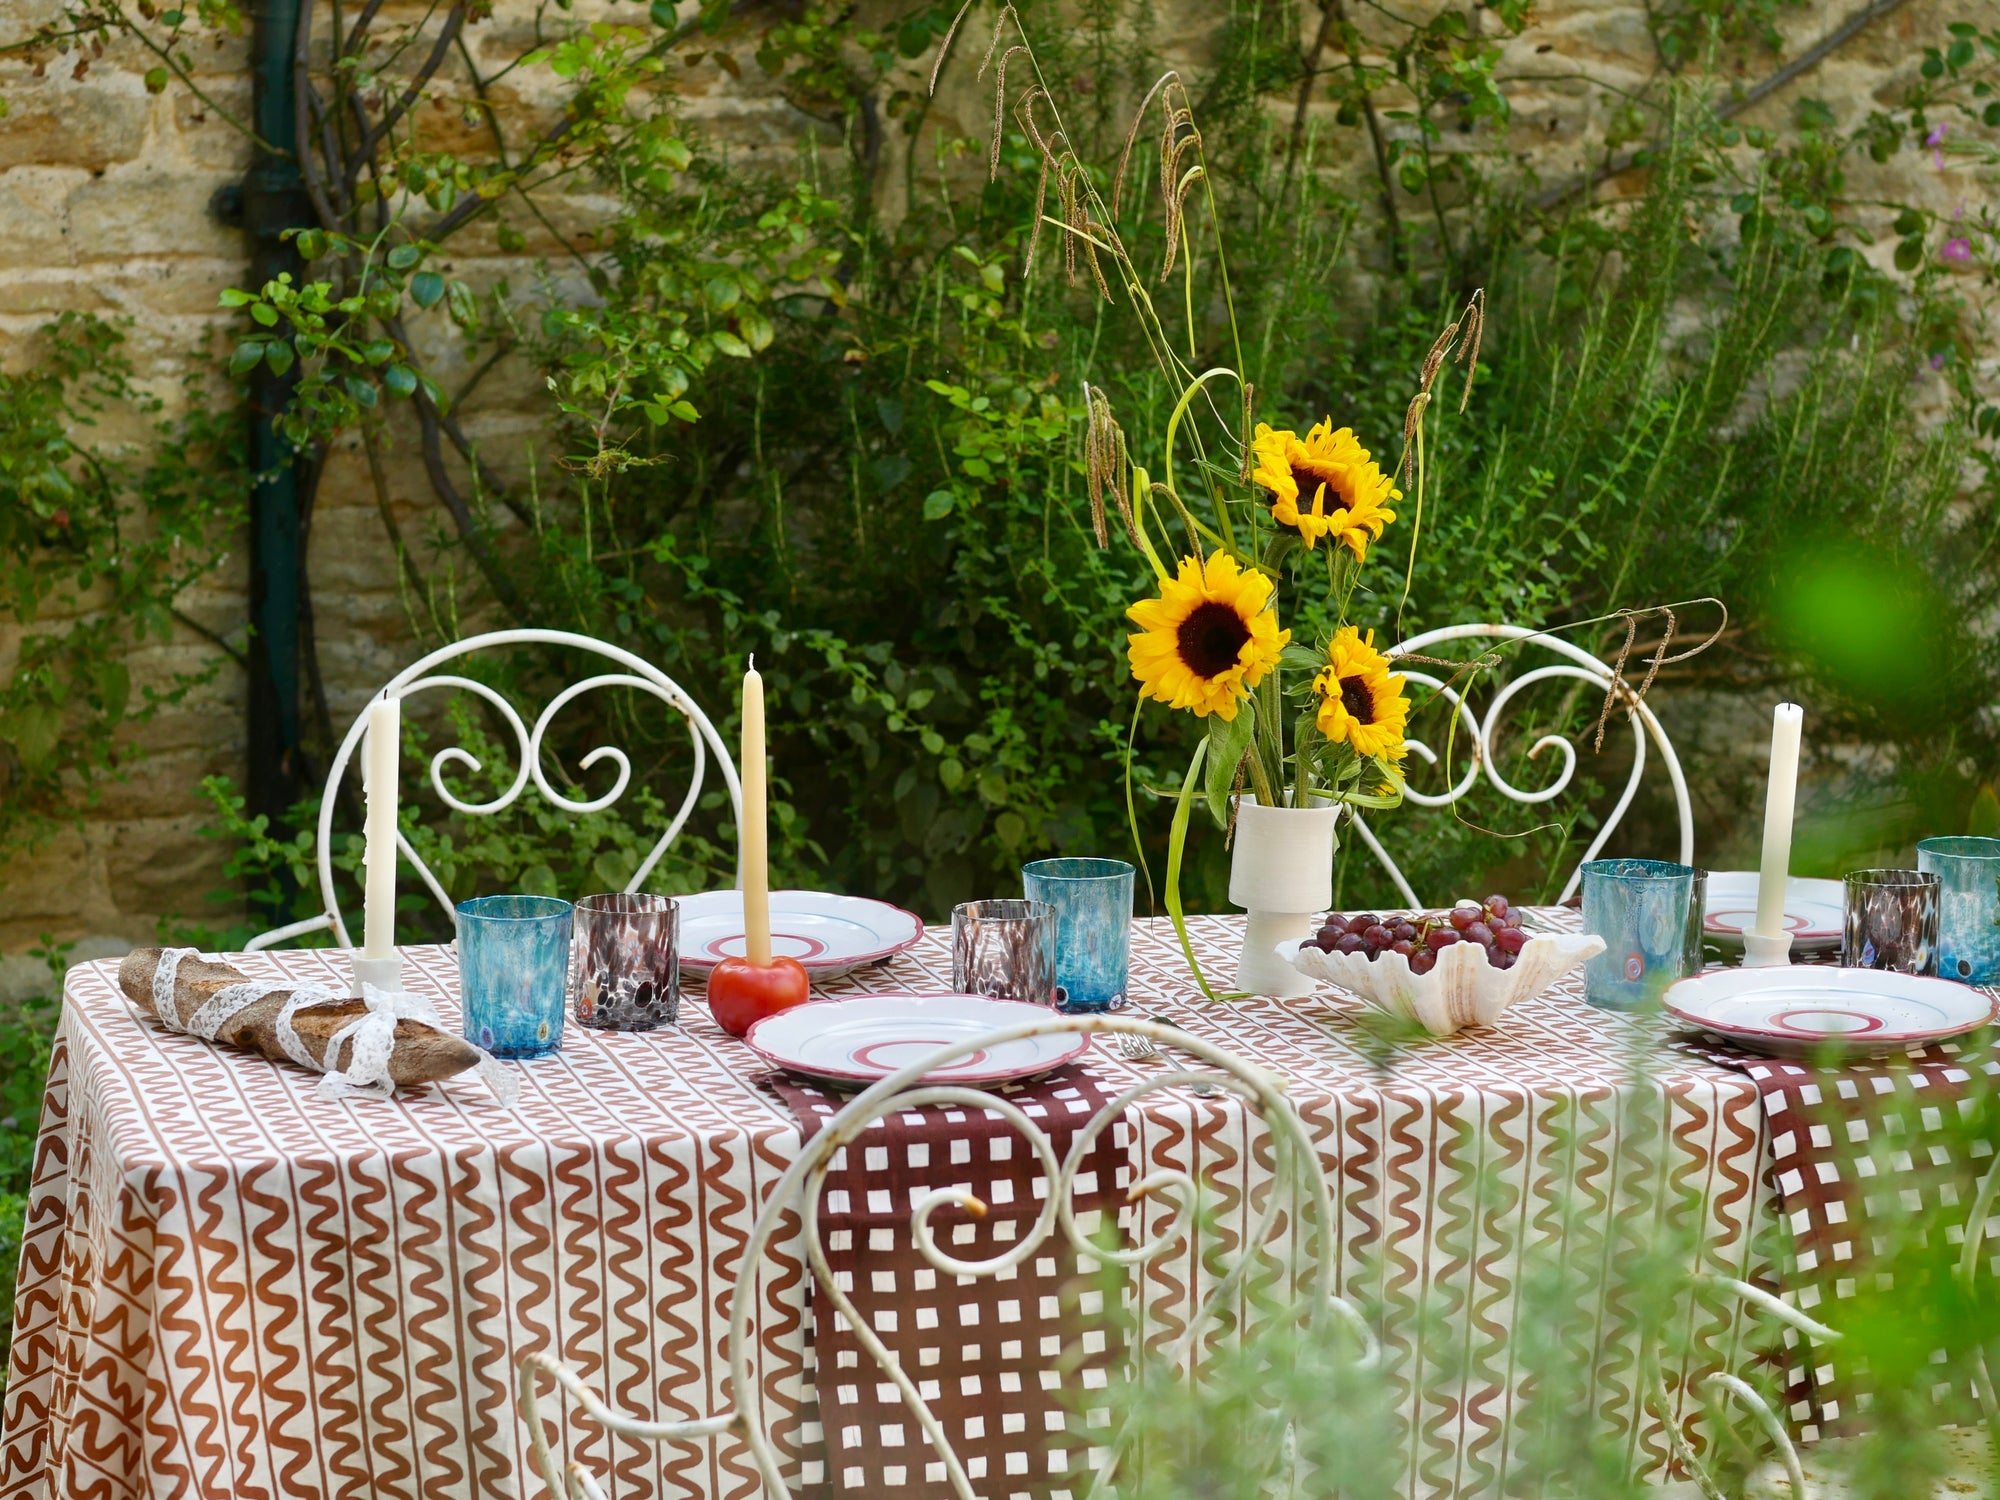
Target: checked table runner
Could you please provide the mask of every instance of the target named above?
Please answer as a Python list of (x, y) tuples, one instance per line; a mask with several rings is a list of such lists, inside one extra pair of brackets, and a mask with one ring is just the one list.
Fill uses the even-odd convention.
[[(932, 1105), (885, 1115), (831, 1159), (819, 1221), (836, 1286), (914, 1380), (976, 1488), (1046, 1495), (1071, 1490), (1109, 1433), (1109, 1373), (1125, 1352), (1098, 1273), (1056, 1232), (1020, 1263), (987, 1278), (940, 1272), (919, 1254), (910, 1220), (914, 1203), (934, 1189), (956, 1187), (976, 1194), (986, 1208), (978, 1216), (950, 1206), (932, 1214), (933, 1233), (947, 1254), (966, 1263), (1006, 1256), (1033, 1227), (1051, 1186), (1034, 1153), (998, 1111)], [(820, 1440), (807, 1422), (801, 1475), (808, 1498), (899, 1491), (911, 1500), (952, 1500), (947, 1471), (894, 1385), (867, 1355), (845, 1315), (815, 1292), (812, 1325)], [(1046, 1132), (1056, 1161), (1063, 1162), (1078, 1130), (1117, 1097), (1090, 1069), (1072, 1065), (1034, 1082), (994, 1090)], [(1080, 1232), (1095, 1239), (1107, 1211), (1114, 1218), (1130, 1173), (1122, 1119), (1100, 1133), (1079, 1167), (1073, 1200)], [(809, 1138), (838, 1114), (842, 1097), (779, 1074), (771, 1079)]]
[[(461, 1080), (393, 1101), (321, 1102), (312, 1074), (162, 1030), (133, 1013), (106, 961), (72, 969), (53, 1058), (22, 1253), (13, 1362), (0, 1419), (0, 1500), (143, 1497), (516, 1497), (542, 1494), (513, 1399), (517, 1359), (552, 1348), (625, 1414), (663, 1421), (719, 1410), (730, 1299), (755, 1213), (800, 1148), (800, 1127), (753, 1054), (712, 1025), (696, 988), (675, 1026), (638, 1036), (568, 1028), (560, 1055), (523, 1065), (517, 1113)], [(1632, 1023), (1587, 1008), (1575, 980), (1507, 1014), (1500, 1026), (1384, 1059), (1345, 1000), (1201, 1002), (1164, 920), (1135, 930), (1133, 1004), (1284, 1077), (1329, 1174), (1340, 1290), (1393, 1314), (1386, 1378), (1406, 1394), (1409, 1487), (1416, 1496), (1499, 1493), (1507, 1477), (1517, 1256), (1563, 1230), (1556, 1206), (1579, 1195), (1606, 1233), (1642, 1235), (1665, 1201), (1689, 1206), (1708, 1267), (1746, 1278), (1759, 1269), (1750, 1241), (1771, 1214), (1767, 1133), (1756, 1081), (1683, 1050), (1644, 1083), (1631, 1082)], [(1269, 1188), (1267, 1136), (1229, 1096), (1178, 1090), (1150, 1095), (1126, 1120), (1133, 1169), (1186, 1171), (1206, 1185), (1204, 1232), (1136, 1277), (1131, 1338), (1156, 1347), (1180, 1329)], [(569, 1407), (553, 1440), (619, 1500), (731, 1500), (756, 1494), (755, 1471), (734, 1439), (656, 1447), (614, 1439)], [(802, 1245), (783, 1237), (757, 1285), (761, 1382), (778, 1442), (797, 1456), (820, 1439)], [(824, 994), (949, 988), (948, 934), (933, 929), (911, 953), (827, 986)], [(1648, 1465), (1665, 1464), (1666, 1436), (1615, 1371), (1589, 1397)], [(345, 958), (320, 951), (233, 956), (246, 974), (345, 983)], [(456, 1021), (456, 972), (448, 949), (406, 949), (407, 980)], [(1750, 1328), (1707, 1315), (1678, 1336), (1734, 1366)], [(1196, 918), (1191, 925), (1205, 964), (1230, 973), (1241, 919)], [(1169, 1065), (1097, 1047), (1087, 1070), (1114, 1091)], [(1150, 1199), (1125, 1213), (1127, 1235), (1150, 1239), (1170, 1207)], [(1671, 1420), (1692, 1425), (1700, 1403), (1676, 1389)], [(976, 1488), (995, 1499), (1021, 1493), (996, 1475)], [(1610, 1330), (1626, 1313), (1613, 1304), (1594, 1314)]]

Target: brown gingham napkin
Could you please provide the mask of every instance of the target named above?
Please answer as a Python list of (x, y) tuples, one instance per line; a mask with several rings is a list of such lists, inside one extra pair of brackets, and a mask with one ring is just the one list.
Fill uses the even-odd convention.
[[(1747, 1054), (1704, 1032), (1692, 1048), (1712, 1060), (1746, 1073), (1759, 1089), (1772, 1143), (1771, 1178), (1793, 1255), (1781, 1287), (1807, 1315), (1838, 1324), (1838, 1303), (1871, 1286), (1886, 1290), (1890, 1273), (1873, 1263), (1892, 1234), (1914, 1224), (1927, 1247), (1958, 1254), (1980, 1178), (1993, 1160), (1994, 1143), (1952, 1131), (1947, 1123), (1972, 1114), (1975, 1093), (1991, 1093), (2000, 1077), (2000, 1048), (1990, 1033), (1875, 1060), (1858, 1060), (1834, 1067)], [(1805, 1441), (1860, 1429), (1871, 1398), (1870, 1372), (1840, 1349), (1785, 1328), (1784, 1412), (1795, 1435)], [(1988, 1220), (1982, 1275), (2000, 1274), (2000, 1215)], [(1942, 1406), (1955, 1394), (1943, 1380), (1928, 1394)]]
[[(936, 1413), (977, 1494), (994, 1500), (1071, 1500), (1088, 1490), (1093, 1457), (1109, 1426), (1109, 1413), (1089, 1400), (1092, 1390), (1105, 1390), (1124, 1344), (1114, 1322), (1119, 1290), (1093, 1262), (1080, 1263), (1059, 1228), (1019, 1266), (985, 1277), (958, 1277), (936, 1270), (918, 1254), (911, 1228), (911, 1204), (936, 1187), (963, 1186), (989, 1206), (982, 1217), (948, 1206), (930, 1216), (938, 1247), (961, 1261), (1000, 1256), (1030, 1230), (1050, 1188), (1032, 1149), (995, 1110), (927, 1107), (888, 1115), (832, 1158), (819, 1218), (831, 1272)], [(944, 1500), (952, 1494), (942, 1461), (892, 1382), (879, 1371), (827, 1297), (814, 1296), (813, 1336), (822, 1446), (813, 1442), (810, 1412), (802, 1472), (808, 1496), (879, 1495)], [(1035, 1082), (996, 1089), (1047, 1133), (1060, 1164), (1075, 1133), (1117, 1094), (1086, 1067), (1074, 1064)], [(1074, 1198), (1079, 1226), (1088, 1235), (1116, 1219), (1130, 1175), (1128, 1124), (1120, 1119), (1101, 1132), (1077, 1174)], [(843, 1107), (843, 1098), (776, 1073), (769, 1080), (810, 1139)]]

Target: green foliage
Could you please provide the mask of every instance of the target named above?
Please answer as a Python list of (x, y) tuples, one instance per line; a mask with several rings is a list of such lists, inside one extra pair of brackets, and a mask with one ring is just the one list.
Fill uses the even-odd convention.
[[(49, 1059), (60, 1010), (54, 1001), (33, 997), (0, 1007), (0, 1388), (4, 1388), (14, 1316), (14, 1296), (28, 1192), (31, 1185)], [(45, 935), (31, 953), (49, 966), (51, 992), (59, 991), (71, 947)]]
[[(134, 688), (130, 658), (141, 646), (171, 637), (178, 595), (216, 567), (237, 520), (247, 479), (236, 421), (195, 397), (185, 418), (163, 420), (160, 401), (134, 382), (120, 329), (95, 317), (68, 312), (42, 330), (47, 358), (20, 374), (0, 374), (0, 599), (22, 632), (18, 657), (0, 681), (0, 845), (43, 836), (108, 777), (118, 775), (126, 757), (124, 734), (213, 675), (219, 662)], [(101, 423), (123, 436), (136, 422), (152, 441), (138, 456), (127, 442), (96, 436)]]
[[(1052, 230), (1028, 265), (1037, 158), (1025, 139), (1006, 136), (996, 182), (970, 185), (959, 167), (977, 143), (943, 142), (902, 220), (851, 210), (838, 286), (777, 299), (772, 345), (754, 365), (721, 371), (700, 424), (664, 432), (576, 425), (571, 463), (592, 481), (540, 502), (539, 589), (556, 589), (550, 611), (647, 652), (713, 702), (751, 644), (772, 676), (779, 764), (810, 765), (825, 784), (808, 804), (831, 884), (892, 894), (935, 914), (973, 891), (1008, 887), (1020, 859), (1048, 851), (1123, 847), (1118, 749), (1131, 720), (1120, 614), (1146, 587), (1139, 569), (1090, 543), (1078, 470), (1081, 383), (1109, 386), (1137, 451), (1159, 444), (1167, 395), (1089, 287), (1067, 287)], [(1855, 252), (1868, 228), (1845, 201), (1844, 161), (1876, 140), (1868, 126), (1843, 136), (1810, 109), (1791, 135), (1728, 126), (1687, 90), (1666, 100), (1667, 129), (1646, 154), (1651, 191), (1625, 213), (1583, 207), (1529, 230), (1511, 198), (1462, 199), (1427, 242), (1404, 230), (1409, 256), (1486, 283), (1494, 311), (1469, 408), (1448, 375), (1433, 408), (1432, 503), (1384, 539), (1393, 574), (1421, 528), (1412, 587), (1358, 597), (1354, 612), (1386, 641), (1466, 618), (1544, 625), (1717, 594), (1753, 626), (1698, 666), (1704, 680), (1805, 673), (1825, 726), (1897, 747), (1903, 770), (1996, 763), (1990, 730), (1975, 712), (1996, 672), (1991, 649), (1968, 628), (1989, 600), (1992, 488), (1961, 495), (1957, 465), (1973, 454), (1960, 356), (1956, 308), (1935, 266), (1892, 282)], [(1415, 268), (1359, 297), (1345, 258), (1358, 206), (1322, 184), (1310, 135), (1287, 172), (1260, 100), (1222, 106), (1200, 122), (1232, 242), (1249, 247), (1232, 271), (1247, 362), (1270, 420), (1302, 426), (1329, 413), (1387, 459), (1447, 290)], [(1832, 657), (1785, 626), (1780, 583), (1812, 569), (1798, 538), (1875, 537), (1932, 585), (1955, 691), (1938, 718), (1881, 713)], [(1552, 822), (1485, 794), (1447, 815), (1411, 813), (1376, 820), (1421, 889), (1455, 893), (1499, 880), (1528, 895), (1580, 853), (1601, 789), (1624, 780), (1616, 735)], [(1585, 731), (1599, 703), (1558, 693), (1519, 702), (1495, 749), (1516, 785), (1543, 786), (1551, 772), (1527, 753), (1543, 733)], [(668, 223), (708, 214), (711, 235), (683, 252), (726, 262), (731, 239), (725, 189), (700, 154), (671, 196), (632, 195), (635, 216)], [(1138, 796), (1149, 840), (1165, 833), (1155, 799), (1180, 783), (1179, 729), (1142, 728)], [(1088, 30), (1036, 33), (1055, 77), (1118, 68), (1115, 46)], [(1189, 307), (1172, 337), (1225, 349), (1220, 300)], [(617, 317), (646, 268), (636, 239), (619, 251), (604, 316)], [(1158, 236), (1158, 207), (1129, 192), (1119, 230), (1132, 243)], [(1198, 848), (1193, 906), (1220, 897), (1220, 841)], [(753, 223), (783, 187), (735, 183), (737, 224)], [(1348, 900), (1386, 896), (1364, 854), (1349, 869)], [(564, 329), (546, 323), (539, 356), (553, 369), (571, 355)], [(1448, 729), (1434, 707), (1417, 727), (1442, 755)], [(1611, 624), (1577, 638), (1609, 655), (1623, 631)], [(592, 461), (609, 447), (639, 460), (614, 475)], [(1683, 608), (1680, 625), (1705, 636), (1717, 616)], [(1476, 678), (1483, 695), (1516, 669), (1506, 659)], [(1940, 394), (1956, 416), (1934, 427), (1920, 413)], [(1256, 73), (1254, 48), (1239, 39), (1228, 66)], [(1108, 118), (1105, 159), (1113, 160), (1125, 121)], [(1663, 815), (1643, 798), (1633, 840)], [(1424, 55), (1441, 68), (1455, 55), (1434, 37)]]
[[(491, 129), (490, 154), (429, 133), (427, 94), (481, 5), (447, 5), (402, 29), (324, 13), (311, 105), (328, 122), (303, 162), (323, 222), (299, 239), (305, 277), (231, 295), (248, 319), (237, 359), (300, 376), (292, 435), (315, 449), (352, 427), (376, 454), (392, 409), (413, 414), (448, 522), (505, 613), (591, 631), (649, 655), (714, 707), (752, 649), (770, 674), (778, 764), (800, 778), (798, 848), (825, 850), (812, 880), (901, 898), (935, 915), (1044, 851), (1124, 847), (1123, 744), (1133, 729), (1121, 614), (1147, 580), (1089, 534), (1080, 435), (1083, 382), (1107, 390), (1138, 452), (1158, 448), (1170, 395), (1036, 213), (1061, 210), (1009, 94), (986, 177), (987, 142), (939, 136), (930, 100), (899, 66), (945, 40), (956, 6), (903, 5), (866, 27), (825, 6), (750, 19), (717, 2), (691, 18), (655, 5), (647, 27), (543, 13), (532, 39), (491, 73), (468, 72), (464, 125)], [(1411, 505), (1383, 545), (1389, 561), (1422, 535), (1407, 597), (1383, 577), (1353, 605), (1382, 641), (1468, 617), (1551, 625), (1715, 592), (1734, 608), (1739, 630), (1677, 680), (1719, 688), (1806, 677), (1829, 727), (1884, 745), (1895, 776), (1926, 776), (1894, 836), (1993, 775), (1989, 647), (1965, 625), (1986, 607), (1996, 411), (1971, 400), (1977, 333), (1945, 272), (1992, 257), (1993, 225), (1856, 202), (1845, 169), (1858, 153), (1926, 168), (1933, 153), (1987, 148), (1995, 38), (1963, 22), (1938, 39), (1903, 100), (1850, 129), (1810, 98), (1782, 131), (1719, 120), (1709, 64), (1769, 35), (1782, 0), (1691, 0), (1651, 12), (1667, 73), (1620, 101), (1612, 148), (1634, 145), (1645, 191), (1617, 205), (1573, 196), (1541, 211), (1512, 148), (1500, 40), (1528, 23), (1523, 5), (1372, 24), (1366, 47), (1340, 12), (1233, 6), (1209, 77), (1188, 80), (1240, 314), (1233, 330), (1201, 252), (1187, 297), (1162, 295), (1163, 326), (1195, 363), (1240, 341), (1262, 417), (1299, 426), (1330, 415), (1387, 461), (1440, 314), (1483, 284), (1494, 314), (1466, 413), (1448, 367), (1433, 410), (1424, 514)], [(1492, 799), (1376, 820), (1426, 890), (1534, 889), (1575, 847), (1625, 769), (1616, 752), (1586, 757), (1554, 823)], [(1074, 94), (1078, 159), (1117, 162), (1132, 108), (1157, 74), (1144, 18), (1110, 3), (1026, 11), (1038, 54)], [(1876, 612), (1955, 676), (1932, 720), (1882, 693), (1884, 652), (1828, 632), (1822, 599), (1854, 559), (1799, 555), (1799, 537), (1887, 537), (1895, 575), (1923, 583)], [(678, 79), (719, 85), (749, 50), (786, 99), (834, 128), (808, 142), (794, 175), (729, 162), (677, 116)], [(486, 369), (508, 355), (533, 357), (550, 381), (561, 449), (527, 486), (503, 486), (452, 417)], [(476, 293), (449, 271), (454, 236), (483, 219), (509, 252), (546, 221), (537, 194), (586, 174), (621, 207), (532, 288)], [(1554, 695), (1521, 703), (1494, 753), (1517, 784), (1544, 782), (1537, 737), (1586, 727), (1596, 705)], [(1186, 727), (1141, 722), (1133, 794), (1157, 865), (1163, 808), (1187, 763)], [(506, 141), (483, 96), (513, 68), (546, 69), (567, 90), (561, 118), (529, 141)], [(1207, 214), (1206, 191), (1170, 205), (1141, 190), (1158, 152), (1140, 141), (1116, 229), (1153, 256), (1168, 213)], [(387, 523), (426, 630), (456, 631), (458, 602), (411, 575), (392, 516)], [(123, 26), (154, 42), (167, 19), (73, 6), (78, 33)], [(474, 368), (454, 393), (426, 371), (419, 326)], [(538, 828), (520, 824), (521, 858), (490, 847), (466, 869), (522, 880)], [(1221, 840), (1193, 850), (1192, 905), (1220, 899)], [(598, 855), (573, 845), (550, 869), (566, 888)], [(1337, 151), (1374, 169), (1367, 192), (1342, 190)], [(1900, 272), (1876, 272), (1867, 247), (1889, 231)], [(1322, 133), (1306, 105), (1331, 99), (1346, 133)], [(589, 710), (565, 731), (570, 753), (597, 742)], [(1475, 672), (1482, 691), (1517, 669), (1506, 659)], [(1448, 753), (1436, 705), (1417, 729)], [(1383, 895), (1356, 866), (1347, 895)], [(1660, 818), (1649, 792), (1631, 840)], [(1613, 651), (1618, 625), (1578, 636)]]

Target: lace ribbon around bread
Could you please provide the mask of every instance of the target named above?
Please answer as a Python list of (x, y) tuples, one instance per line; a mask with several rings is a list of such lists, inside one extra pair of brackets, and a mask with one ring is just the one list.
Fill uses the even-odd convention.
[(432, 1083), (476, 1068), (504, 1102), (513, 1089), (503, 1070), (484, 1050), (444, 1030), (428, 1002), (415, 995), (367, 989), (362, 1000), (342, 996), (322, 986), (275, 980), (254, 980), (229, 965), (204, 959), (193, 949), (139, 948), (124, 958), (119, 971), (120, 988), (133, 1003), (169, 1029), (257, 1052), (325, 1075), (320, 1092), (333, 1098), (354, 1093), (386, 1098), (397, 1088)]

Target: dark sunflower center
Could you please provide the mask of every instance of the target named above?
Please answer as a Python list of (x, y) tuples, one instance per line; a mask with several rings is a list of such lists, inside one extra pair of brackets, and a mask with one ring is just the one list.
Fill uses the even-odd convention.
[(1343, 707), (1360, 725), (1372, 725), (1375, 721), (1375, 707), (1372, 695), (1364, 678), (1357, 676), (1348, 676), (1340, 679), (1340, 694)]
[(1177, 632), (1177, 647), (1180, 658), (1191, 671), (1202, 678), (1214, 678), (1236, 665), (1241, 648), (1250, 638), (1250, 629), (1234, 609), (1223, 603), (1208, 601), (1199, 605), (1181, 622)]
[(1294, 465), (1292, 469), (1292, 477), (1297, 487), (1297, 508), (1301, 515), (1312, 514), (1315, 497), (1324, 484), (1327, 491), (1322, 503), (1323, 512), (1328, 513), (1339, 504), (1339, 497), (1331, 483), (1326, 477), (1307, 468)]

